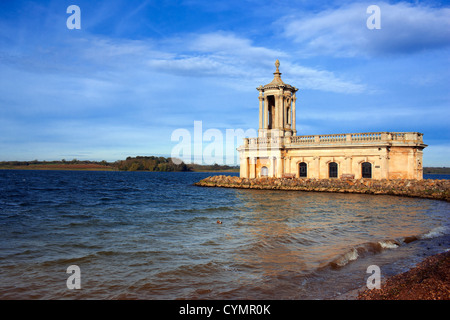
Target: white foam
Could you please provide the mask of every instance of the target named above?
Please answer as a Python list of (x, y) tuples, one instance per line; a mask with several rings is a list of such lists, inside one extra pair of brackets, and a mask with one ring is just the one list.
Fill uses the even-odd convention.
[(447, 232), (448, 231), (446, 227), (442, 226), (438, 227), (437, 227), (431, 230), (427, 233), (421, 236), (422, 239), (429, 239), (445, 235)]
[(380, 246), (384, 249), (394, 249), (398, 247), (399, 245), (393, 241), (387, 240), (385, 241), (379, 241)]
[(342, 257), (338, 260), (336, 264), (339, 266), (343, 266), (347, 264), (349, 261), (353, 261), (357, 259), (358, 257), (358, 253), (356, 249), (354, 248), (352, 248), (352, 250), (348, 252)]

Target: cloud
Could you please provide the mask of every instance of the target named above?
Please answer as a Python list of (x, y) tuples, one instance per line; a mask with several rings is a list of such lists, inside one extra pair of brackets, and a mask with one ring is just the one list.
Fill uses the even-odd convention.
[[(258, 104), (256, 87), (269, 83), (275, 70), (274, 61), (279, 58), (283, 81), (299, 88), (297, 108), (297, 118), (301, 135), (306, 127), (317, 133), (359, 131), (377, 130), (410, 130), (425, 131), (426, 137), (446, 140), (447, 90), (448, 74), (444, 67), (448, 55), (445, 50), (414, 54), (421, 51), (448, 47), (449, 18), (448, 9), (422, 5), (377, 3), (381, 8), (382, 30), (368, 30), (366, 26), (368, 4), (317, 1), (309, 2), (284, 0), (275, 4), (252, 1), (221, 3), (221, 7), (201, 2), (157, 5), (154, 1), (146, 1), (137, 7), (127, 1), (91, 3), (82, 1), (82, 30), (70, 31), (65, 27), (67, 15), (60, 1), (49, 0), (50, 5), (26, 1), (7, 3), (0, 13), (0, 144), (2, 158), (41, 159), (43, 154), (56, 159), (76, 154), (109, 155), (107, 159), (118, 159), (125, 155), (169, 152), (173, 145), (170, 141), (171, 131), (177, 128), (191, 128), (194, 121), (202, 120), (205, 128), (255, 128), (258, 124)], [(351, 55), (357, 59), (340, 59)], [(274, 20), (283, 17), (274, 25)]]
[(359, 56), (377, 56), (395, 54), (408, 54), (420, 51), (450, 47), (450, 8), (438, 8), (421, 5), (415, 5), (404, 3), (390, 4), (382, 2), (377, 4), (380, 8), (381, 29), (368, 30), (366, 23), (371, 14), (366, 13), (367, 8), (371, 3), (361, 4), (363, 3), (352, 4), (332, 10), (325, 10), (317, 13), (309, 14), (299, 13), (295, 15), (285, 16), (276, 23), (283, 26), (283, 35), (297, 43), (300, 51), (306, 55)]
[[(216, 31), (218, 32), (199, 34), (188, 34), (181, 38), (165, 39), (162, 43), (162, 50), (173, 53), (173, 55), (167, 58), (159, 59), (154, 57), (148, 58), (148, 65), (157, 69), (163, 72), (182, 76), (199, 77), (213, 77), (226, 79), (233, 78), (247, 79), (252, 78), (266, 67), (273, 64), (277, 58), (287, 57), (287, 53), (280, 51), (254, 45), (251, 40), (231, 33)], [(249, 71), (252, 67), (253, 71)]]
[(365, 86), (358, 83), (340, 78), (330, 71), (314, 69), (291, 62), (293, 58), (286, 52), (254, 45), (250, 39), (239, 37), (232, 33), (216, 32), (187, 37), (183, 40), (177, 39), (176, 45), (185, 48), (183, 53), (174, 54), (168, 58), (160, 59), (153, 58), (148, 60), (148, 65), (160, 71), (180, 76), (197, 77), (213, 77), (226, 83), (236, 88), (248, 86), (253, 88), (255, 84), (265, 84), (271, 81), (271, 75), (274, 70), (274, 60), (280, 59), (285, 70), (289, 70), (289, 77), (301, 85), (301, 89), (307, 89), (324, 91), (348, 93), (358, 93), (365, 90)]
[(295, 80), (300, 89), (309, 89), (333, 92), (342, 93), (360, 93), (368, 90), (364, 84), (355, 83), (347, 80), (341, 79), (332, 72), (324, 70), (319, 70), (294, 64), (292, 65), (288, 65), (285, 70), (289, 70), (289, 77)]
[[(16, 42), (15, 37), (0, 37), (0, 67), (2, 71), (0, 78), (0, 117), (6, 125), (0, 126), (0, 148), (12, 158), (36, 158), (35, 154), (44, 153), (48, 157), (56, 157), (73, 152), (107, 153), (109, 149), (129, 150), (170, 151), (166, 139), (174, 127), (188, 127), (196, 120), (201, 120), (211, 126), (233, 127), (233, 125), (252, 126), (255, 118), (245, 116), (246, 111), (253, 114), (257, 92), (256, 86), (270, 82), (275, 68), (273, 63), (277, 58), (281, 60), (282, 66), (294, 86), (301, 83), (301, 89), (340, 92), (360, 92), (364, 88), (352, 81), (342, 79), (331, 71), (303, 66), (295, 62), (287, 51), (266, 47), (246, 36), (224, 31), (170, 35), (165, 38), (124, 39), (85, 33), (72, 33), (64, 37), (50, 37), (42, 44), (27, 33), (33, 31), (28, 28), (24, 35), (26, 46)], [(248, 95), (248, 91), (254, 92), (255, 96)]]
[(242, 59), (246, 62), (257, 61), (271, 59), (274, 57), (282, 58), (288, 55), (282, 51), (254, 45), (250, 39), (239, 37), (232, 33), (215, 32), (213, 33), (201, 34), (195, 37), (191, 42), (190, 49), (194, 51), (204, 52), (208, 52), (225, 56)]

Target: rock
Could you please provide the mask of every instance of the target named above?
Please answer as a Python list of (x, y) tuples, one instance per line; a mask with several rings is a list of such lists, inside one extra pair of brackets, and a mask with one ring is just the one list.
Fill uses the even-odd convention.
[(218, 187), (243, 188), (261, 189), (284, 190), (316, 191), (325, 192), (336, 192), (341, 193), (345, 192), (356, 193), (379, 194), (386, 194), (404, 196), (428, 198), (441, 200), (450, 201), (450, 180), (404, 180), (398, 179), (394, 180), (348, 179), (319, 179), (281, 178), (267, 177), (250, 179), (233, 176), (218, 175), (206, 178), (194, 184), (195, 186)]

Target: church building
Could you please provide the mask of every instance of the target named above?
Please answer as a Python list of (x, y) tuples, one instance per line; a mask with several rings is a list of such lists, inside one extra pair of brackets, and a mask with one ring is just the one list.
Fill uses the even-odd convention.
[(422, 159), (423, 155), (423, 150), (427, 145), (423, 143), (423, 134), (416, 132), (386, 132), (348, 133), (313, 135), (297, 135), (296, 126), (296, 93), (298, 89), (282, 81), (279, 69), (279, 60), (275, 62), (276, 69), (273, 80), (269, 83), (258, 87), (259, 95), (259, 124), (258, 137), (244, 139), (244, 144), (238, 148), (240, 159), (240, 177), (252, 178), (263, 177), (288, 177), (324, 179), (333, 178), (406, 179), (423, 179)]

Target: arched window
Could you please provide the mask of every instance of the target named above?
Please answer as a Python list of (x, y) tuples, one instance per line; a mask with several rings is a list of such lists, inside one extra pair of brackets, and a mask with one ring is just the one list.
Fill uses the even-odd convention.
[(338, 176), (338, 167), (337, 163), (333, 162), (330, 162), (328, 166), (329, 166), (329, 178), (337, 178)]
[(361, 166), (362, 170), (362, 178), (372, 178), (372, 164), (368, 162), (363, 162)]
[(305, 162), (301, 162), (299, 165), (299, 177), (307, 177), (307, 164)]
[(261, 168), (261, 176), (263, 177), (267, 177), (268, 175), (268, 168), (264, 166)]

